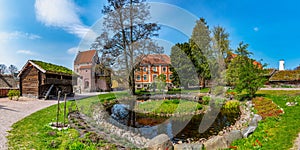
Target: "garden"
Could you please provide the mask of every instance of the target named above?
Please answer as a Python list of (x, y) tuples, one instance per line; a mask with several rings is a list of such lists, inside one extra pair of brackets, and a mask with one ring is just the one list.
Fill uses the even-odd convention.
[[(231, 145), (229, 149), (288, 149), (293, 147), (294, 141), (300, 131), (300, 119), (299, 115), (300, 105), (290, 106), (285, 105), (289, 102), (300, 103), (300, 97), (296, 96), (300, 91), (257, 91), (257, 97), (251, 101), (254, 105), (252, 112), (259, 114), (264, 118), (259, 122), (258, 127), (253, 134), (250, 134), (249, 137), (234, 141)], [(57, 105), (54, 105), (31, 115), (18, 122), (13, 125), (8, 137), (9, 145), (10, 149), (97, 149), (120, 149), (118, 145), (114, 144), (105, 137), (95, 133), (94, 131), (83, 131), (73, 128), (61, 131), (50, 128), (48, 124), (56, 121), (56, 117)], [(167, 114), (172, 114), (177, 111), (184, 113), (200, 110), (204, 111), (210, 98), (205, 97), (207, 104), (177, 99), (156, 101), (154, 100), (146, 101), (137, 105), (136, 112), (140, 112), (155, 115), (157, 119), (163, 122), (168, 119)], [(117, 103), (121, 102), (115, 99), (129, 95), (125, 93), (120, 92), (118, 93), (110, 93), (84, 99), (77, 101), (71, 101), (67, 102), (68, 112), (75, 110), (79, 110), (80, 112), (88, 115), (92, 115), (90, 109), (95, 105), (100, 105), (107, 107), (112, 107)], [(188, 138), (188, 141), (192, 139), (196, 140), (206, 136), (208, 139), (207, 133), (201, 135), (191, 132), (191, 128), (195, 127), (195, 124), (187, 124), (188, 129), (184, 128), (173, 140), (174, 143), (183, 142), (188, 142), (187, 139), (182, 138), (182, 135), (194, 135), (193, 138)], [(243, 101), (230, 100), (223, 105), (222, 109), (226, 115), (226, 110), (234, 110), (239, 106), (244, 105)], [(147, 117), (136, 114), (138, 124), (145, 126), (150, 121)], [(213, 135), (218, 135), (220, 130), (209, 130)], [(191, 121), (193, 122), (201, 120), (196, 114)], [(185, 117), (175, 117), (174, 122), (179, 121)], [(216, 128), (222, 123), (217, 121), (213, 128)], [(178, 109), (178, 104), (182, 104), (182, 109)], [(162, 116), (157, 116), (157, 112), (163, 114)], [(152, 122), (160, 123), (151, 118)], [(228, 122), (234, 123), (234, 120)], [(189, 131), (186, 133), (183, 131)]]

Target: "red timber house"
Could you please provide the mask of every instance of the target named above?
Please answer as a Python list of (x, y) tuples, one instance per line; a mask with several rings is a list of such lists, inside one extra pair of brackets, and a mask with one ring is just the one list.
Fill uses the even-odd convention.
[(147, 89), (151, 83), (152, 84), (155, 80), (155, 78), (162, 74), (165, 75), (166, 79), (167, 86), (171, 86), (172, 84), (171, 79), (172, 73), (170, 70), (171, 61), (169, 56), (165, 54), (151, 54), (144, 56), (135, 70), (135, 83), (136, 89), (143, 89), (141, 88)]
[(96, 71), (96, 66), (100, 64), (99, 59), (98, 52), (95, 50), (88, 50), (86, 51), (78, 52), (78, 53), (74, 61), (74, 72), (79, 75), (77, 82), (76, 88), (76, 92), (85, 92), (106, 91), (110, 91), (111, 87), (110, 82), (106, 82), (111, 80), (110, 79), (110, 73), (107, 73), (107, 71), (100, 70)]

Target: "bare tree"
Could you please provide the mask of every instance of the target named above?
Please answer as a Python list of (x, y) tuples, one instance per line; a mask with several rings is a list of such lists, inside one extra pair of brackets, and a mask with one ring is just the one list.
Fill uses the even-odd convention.
[(12, 75), (18, 71), (17, 67), (13, 65), (10, 65), (8, 69), (9, 71)]
[(7, 70), (7, 66), (4, 64), (0, 64), (0, 74), (4, 74)]
[(150, 19), (149, 7), (144, 0), (108, 0), (108, 5), (103, 8), (102, 12), (105, 16), (103, 25), (105, 30), (102, 34), (97, 37), (95, 41), (92, 45), (92, 48), (97, 50), (100, 52), (102, 61), (110, 62), (110, 65), (114, 66), (113, 68), (124, 72), (126, 77), (123, 76), (123, 80), (128, 82), (128, 85), (132, 95), (135, 93), (135, 88), (134, 69), (137, 64), (142, 60), (143, 56), (152, 53), (162, 53), (163, 51), (162, 47), (160, 47), (150, 38), (158, 36), (157, 32), (161, 28), (155, 23), (146, 23), (146, 21)]

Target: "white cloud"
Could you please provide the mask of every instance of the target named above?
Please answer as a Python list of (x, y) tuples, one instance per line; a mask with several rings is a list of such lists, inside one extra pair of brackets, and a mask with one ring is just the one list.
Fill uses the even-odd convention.
[(16, 31), (12, 32), (0, 32), (0, 41), (5, 41), (19, 39), (28, 39), (30, 40), (41, 39), (41, 36), (35, 34), (23, 32), (21, 31)]
[(72, 0), (36, 0), (35, 5), (36, 19), (48, 26), (57, 27), (62, 28), (68, 32), (76, 35), (80, 38), (84, 36), (89, 29), (90, 28), (86, 26), (82, 23), (78, 14), (79, 8)]
[(31, 55), (35, 55), (35, 53), (29, 50), (19, 50), (15, 53), (20, 54)]
[(256, 32), (260, 31), (259, 30), (259, 28), (258, 27), (254, 27), (253, 31), (254, 30)]
[(78, 47), (74, 47), (67, 50), (68, 55), (69, 54), (73, 54), (71, 55), (76, 54), (77, 54), (78, 50)]

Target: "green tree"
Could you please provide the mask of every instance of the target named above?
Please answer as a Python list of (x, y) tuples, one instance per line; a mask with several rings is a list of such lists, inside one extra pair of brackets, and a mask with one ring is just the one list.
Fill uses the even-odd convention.
[(155, 82), (157, 86), (157, 88), (160, 90), (158, 91), (162, 91), (166, 86), (166, 76), (164, 74), (160, 74), (155, 80)]
[(188, 88), (188, 86), (189, 84), (198, 83), (197, 76), (197, 74), (195, 70), (195, 67), (192, 61), (191, 57), (192, 53), (191, 48), (189, 43), (181, 43), (183, 44), (177, 43), (176, 45), (171, 48), (171, 55), (170, 55), (172, 67), (171, 68), (172, 73), (173, 71), (173, 75), (171, 79), (173, 84), (176, 86), (182, 86), (186, 88)]
[(262, 66), (257, 64), (258, 63), (254, 63), (255, 60), (248, 58), (250, 57), (252, 53), (247, 50), (248, 46), (248, 44), (243, 44), (243, 42), (242, 41), (239, 45), (239, 46), (235, 52), (237, 53), (237, 56), (231, 60), (226, 73), (226, 78), (230, 85), (231, 84), (235, 88), (238, 93), (240, 93), (243, 91), (247, 92), (249, 96), (249, 98), (253, 98), (258, 89), (263, 86), (266, 80), (266, 79), (262, 77), (264, 73)]
[(211, 43), (210, 31), (208, 26), (204, 18), (200, 18), (196, 23), (195, 27), (194, 27), (190, 41), (191, 51), (191, 53), (190, 57), (196, 69), (200, 84), (204, 89), (206, 85), (206, 83), (205, 85), (206, 80), (210, 79), (211, 76), (210, 71), (210, 67), (207, 59), (210, 59), (206, 56), (211, 56), (212, 52), (210, 43)]
[(220, 26), (217, 26), (212, 29), (213, 37), (212, 39), (213, 43), (213, 48), (217, 50), (218, 52), (222, 54), (223, 58), (226, 58), (228, 53), (231, 51), (229, 47), (230, 42), (229, 39), (229, 34), (230, 33), (226, 32), (225, 28), (224, 28)]

